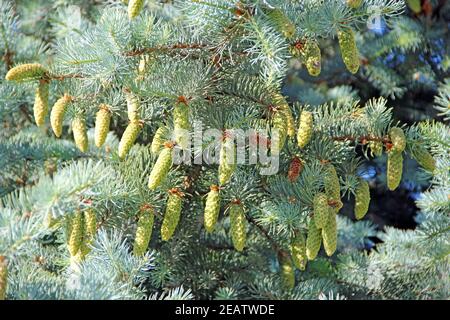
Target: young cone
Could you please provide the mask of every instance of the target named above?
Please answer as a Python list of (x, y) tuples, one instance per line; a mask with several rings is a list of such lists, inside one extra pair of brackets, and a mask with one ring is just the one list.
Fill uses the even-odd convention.
[(8, 271), (6, 257), (2, 256), (0, 256), (0, 301), (3, 300), (5, 300), (6, 297), (7, 285)]
[(85, 232), (84, 227), (85, 226), (84, 221), (84, 216), (82, 212), (81, 211), (77, 211), (72, 218), (70, 234), (68, 244), (69, 251), (72, 257), (76, 256), (78, 252), (83, 241), (83, 237)]
[(234, 247), (238, 251), (243, 251), (246, 241), (246, 219), (243, 207), (240, 203), (232, 203), (230, 207), (230, 231)]
[(219, 175), (219, 182), (221, 186), (225, 185), (230, 179), (234, 172), (236, 168), (236, 147), (232, 138), (226, 137), (222, 144), (220, 152)]
[(355, 206), (354, 210), (355, 216), (357, 220), (361, 220), (366, 214), (368, 212), (370, 201), (370, 190), (369, 185), (367, 181), (362, 179), (359, 179), (359, 183), (355, 193)]
[(163, 241), (167, 241), (171, 239), (179, 222), (182, 208), (182, 199), (183, 195), (181, 193), (178, 189), (173, 189), (169, 191), (169, 196), (163, 221), (161, 228), (161, 236)]
[(166, 139), (165, 139), (168, 133), (168, 131), (167, 127), (163, 126), (162, 126), (157, 129), (157, 130), (153, 138), (151, 145), (151, 150), (152, 154), (157, 155), (163, 149)]
[(138, 136), (143, 127), (143, 123), (141, 121), (137, 120), (135, 121), (131, 121), (123, 134), (119, 144), (118, 154), (119, 158), (123, 160), (126, 156), (134, 144)]
[(306, 248), (306, 243), (305, 238), (302, 233), (298, 233), (291, 241), (291, 245), (290, 246), (292, 259), (294, 264), (297, 269), (304, 271), (306, 268), (308, 257), (307, 259)]
[(312, 136), (313, 130), (313, 116), (311, 112), (307, 111), (302, 111), (300, 117), (300, 121), (299, 128), (297, 134), (297, 140), (299, 148), (304, 148), (310, 141)]
[(322, 235), (324, 248), (327, 255), (329, 256), (333, 255), (336, 250), (337, 246), (337, 222), (336, 220), (337, 218), (335, 214), (332, 210), (329, 210), (328, 220), (323, 229), (322, 230)]
[(362, 0), (347, 0), (347, 5), (350, 7), (355, 9), (360, 7), (362, 3)]
[(41, 64), (35, 63), (30, 63), (26, 64), (22, 64), (15, 67), (9, 70), (4, 78), (9, 81), (16, 81), (18, 82), (38, 79), (43, 77), (47, 71)]
[(64, 96), (58, 99), (51, 110), (50, 119), (51, 126), (56, 137), (60, 137), (62, 133), (63, 120), (68, 104), (72, 101), (72, 97), (66, 94), (64, 94)]
[(143, 7), (144, 3), (144, 0), (129, 0), (128, 3), (128, 15), (129, 19), (133, 19), (138, 16)]
[(41, 80), (37, 89), (36, 88), (35, 97), (33, 111), (36, 124), (38, 127), (42, 126), (45, 122), (45, 117), (47, 116), (48, 112), (49, 85), (48, 81)]
[(174, 107), (173, 111), (174, 133), (176, 143), (183, 149), (187, 148), (189, 140), (188, 132), (190, 128), (189, 117), (189, 108), (187, 104), (183, 102), (177, 102)]
[(81, 116), (78, 116), (73, 119), (72, 123), (72, 127), (74, 139), (76, 145), (80, 151), (85, 152), (87, 151), (88, 147), (88, 139), (87, 132), (86, 123), (85, 119), (80, 117)]
[(355, 74), (359, 70), (360, 64), (359, 52), (357, 47), (353, 30), (349, 28), (344, 28), (346, 29), (341, 29), (337, 32), (339, 44), (340, 46), (342, 58), (347, 68), (351, 73)]
[(316, 194), (313, 201), (314, 211), (314, 219), (316, 226), (318, 229), (322, 229), (327, 223), (329, 210), (330, 208), (328, 204), (328, 198), (326, 194), (322, 193), (317, 193), (319, 194)]
[(279, 254), (279, 260), (281, 275), (282, 284), (284, 288), (288, 290), (292, 290), (294, 288), (295, 284), (295, 270), (291, 260), (288, 256), (283, 254)]
[(91, 207), (84, 212), (85, 227), (86, 233), (86, 237), (90, 239), (91, 240), (94, 238), (97, 231), (97, 217), (95, 212)]
[(292, 112), (285, 98), (280, 94), (275, 94), (274, 99), (275, 103), (279, 109), (283, 112), (286, 118), (287, 122), (287, 135), (290, 137), (294, 137), (296, 132), (295, 123), (294, 116), (293, 118)]
[(408, 6), (415, 14), (419, 14), (422, 11), (421, 0), (406, 0)]
[(325, 174), (324, 179), (325, 190), (328, 197), (334, 200), (338, 200), (341, 198), (340, 193), (340, 185), (339, 178), (336, 171), (335, 167), (331, 164), (326, 165), (326, 170)]
[(214, 231), (215, 226), (217, 222), (220, 210), (220, 200), (219, 187), (213, 184), (210, 188), (210, 192), (208, 193), (205, 206), (204, 217), (204, 222), (205, 230), (210, 233)]
[(289, 122), (285, 113), (282, 108), (277, 108), (279, 109), (275, 110), (273, 115), (272, 130), (276, 130), (278, 134), (272, 136), (271, 146), (271, 150), (272, 154), (276, 155), (280, 153), (284, 146), (288, 135), (288, 126)]
[(300, 53), (301, 59), (306, 66), (308, 73), (312, 76), (317, 77), (321, 72), (321, 50), (316, 40), (311, 39), (307, 39), (301, 46)]
[(149, 206), (146, 206), (141, 209), (138, 222), (134, 244), (133, 249), (133, 254), (136, 256), (143, 256), (147, 250), (149, 242), (151, 238), (154, 221), (154, 212), (153, 208)]
[(436, 162), (435, 160), (428, 150), (422, 146), (418, 146), (414, 148), (413, 152), (413, 156), (422, 167), (426, 170), (433, 173), (436, 167)]
[(394, 127), (390, 129), (389, 134), (390, 140), (391, 138), (392, 146), (389, 152), (393, 152), (400, 153), (404, 151), (406, 147), (406, 138), (404, 132), (401, 128), (395, 127)]
[(392, 151), (388, 153), (387, 168), (387, 184), (388, 188), (392, 191), (396, 189), (399, 185), (401, 181), (403, 170), (403, 158), (402, 153), (398, 152), (392, 152)]
[(371, 155), (375, 157), (380, 157), (383, 153), (383, 143), (379, 141), (371, 141), (369, 142), (369, 146), (371, 153)]
[(277, 8), (273, 8), (275, 9), (265, 9), (266, 13), (269, 18), (273, 23), (277, 31), (281, 33), (285, 38), (290, 39), (295, 35), (296, 29), (295, 25), (293, 23), (283, 12), (283, 11)]
[(95, 145), (99, 148), (104, 144), (109, 130), (111, 118), (111, 113), (109, 105), (101, 104), (99, 108), (99, 110), (96, 115), (95, 130)]
[(127, 103), (127, 115), (130, 122), (132, 122), (140, 120), (140, 104), (139, 99), (136, 95), (131, 92), (127, 90), (125, 90), (125, 95)]
[(311, 219), (308, 226), (308, 231), (306, 243), (306, 253), (309, 261), (310, 260), (314, 260), (317, 256), (321, 246), (322, 240), (321, 230), (317, 228), (314, 219)]
[(149, 190), (155, 190), (163, 181), (167, 175), (171, 168), (173, 163), (173, 159), (172, 150), (173, 146), (167, 145), (159, 155), (157, 160), (153, 167), (149, 177), (148, 186)]
[(295, 156), (292, 160), (289, 167), (288, 174), (288, 179), (290, 182), (294, 182), (297, 180), (301, 173), (303, 169), (303, 163), (301, 159), (297, 156)]

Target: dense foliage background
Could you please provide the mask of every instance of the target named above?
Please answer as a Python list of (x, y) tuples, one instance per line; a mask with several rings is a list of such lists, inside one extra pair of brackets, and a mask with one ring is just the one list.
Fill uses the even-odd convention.
[[(13, 299), (449, 299), (450, 207), (450, 120), (449, 39), (450, 4), (444, 0), (364, 0), (360, 1), (204, 0), (168, 1), (0, 0), (0, 248), (0, 298)], [(276, 176), (260, 176), (261, 165), (229, 168), (231, 178), (225, 180), (223, 164), (170, 166), (157, 187), (148, 189), (149, 173), (163, 170), (157, 164), (165, 147), (153, 148), (160, 127), (167, 131), (158, 143), (179, 140), (170, 134), (175, 127), (192, 124), (200, 120), (206, 129), (261, 128), (269, 140), (274, 129), (286, 130), (284, 146), (280, 152), (280, 170)], [(328, 200), (337, 224), (337, 252), (327, 247), (307, 263), (304, 240), (311, 236), (311, 224), (317, 216), (316, 195), (328, 191), (327, 179), (330, 165), (338, 171), (338, 196)], [(392, 127), (402, 127), (406, 139), (401, 183), (394, 191), (387, 187), (387, 161), (394, 144)], [(36, 96), (45, 104), (47, 85), (49, 114), (62, 105), (64, 95), (72, 97), (63, 106), (60, 138), (55, 137), (54, 119), (45, 114), (42, 126), (36, 126)], [(355, 198), (366, 183), (370, 188), (370, 207), (362, 220), (355, 219)], [(302, 137), (301, 116), (309, 112), (314, 119), (306, 147), (299, 147)], [(110, 120), (104, 145), (97, 147), (100, 110)], [(10, 76), (14, 67), (38, 62), (45, 70), (31, 70), (30, 75)], [(343, 33), (351, 33), (358, 51), (340, 41)], [(201, 146), (220, 149), (228, 140), (225, 133), (222, 142)], [(180, 222), (167, 222), (167, 217), (181, 214)], [(288, 133), (293, 120), (295, 133)], [(74, 227), (85, 222), (85, 229)]]

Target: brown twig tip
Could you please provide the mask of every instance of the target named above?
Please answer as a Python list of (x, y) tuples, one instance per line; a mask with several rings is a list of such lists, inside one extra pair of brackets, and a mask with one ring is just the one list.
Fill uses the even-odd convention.
[(191, 98), (188, 98), (184, 96), (179, 96), (177, 99), (177, 103), (181, 104), (179, 103), (181, 103), (185, 105), (186, 106), (188, 106), (188, 102), (189, 102)]
[(0, 264), (5, 263), (6, 263), (6, 256), (0, 255)]
[(178, 188), (173, 188), (168, 190), (168, 193), (172, 195), (175, 195), (181, 198), (185, 196), (185, 194)]
[(236, 205), (241, 205), (242, 203), (240, 199), (235, 198), (235, 200), (234, 198), (231, 202), (231, 204)]
[(147, 211), (154, 210), (154, 208), (151, 204), (147, 203), (146, 203), (142, 205), (141, 206), (139, 210), (142, 212)]
[(220, 187), (217, 185), (211, 185), (210, 188), (211, 191), (216, 191), (216, 192), (220, 191)]

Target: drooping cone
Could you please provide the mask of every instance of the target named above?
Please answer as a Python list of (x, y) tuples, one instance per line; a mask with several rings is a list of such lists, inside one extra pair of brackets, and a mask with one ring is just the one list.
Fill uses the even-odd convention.
[(157, 160), (150, 174), (148, 184), (148, 188), (151, 190), (155, 190), (163, 181), (166, 177), (172, 166), (173, 162), (173, 157), (172, 153), (173, 145), (168, 143), (159, 155)]
[(5, 77), (6, 80), (11, 81), (19, 81), (17, 82), (39, 79), (43, 77), (47, 71), (41, 64), (35, 63), (30, 63), (26, 64), (23, 64), (16, 66), (8, 71)]
[(413, 156), (422, 167), (426, 170), (433, 173), (436, 167), (436, 161), (428, 150), (422, 146), (418, 146), (414, 148), (413, 152)]
[(236, 168), (236, 147), (233, 138), (226, 137), (222, 142), (220, 153), (219, 174), (219, 182), (221, 186), (225, 185), (230, 179), (234, 172)]
[(85, 232), (84, 228), (85, 226), (83, 213), (81, 211), (77, 211), (72, 218), (70, 234), (68, 244), (69, 251), (71, 255), (72, 256), (76, 256), (79, 251), (80, 248), (83, 241), (83, 237)]
[(360, 64), (359, 52), (357, 47), (353, 30), (349, 28), (343, 28), (337, 31), (339, 44), (340, 46), (342, 58), (347, 68), (351, 73), (355, 74), (359, 70)]
[(56, 137), (60, 137), (62, 133), (62, 129), (64, 116), (68, 105), (73, 100), (71, 96), (64, 94), (64, 96), (58, 99), (54, 105), (51, 111), (50, 118), (51, 125), (54, 133)]
[(8, 271), (6, 257), (0, 255), (0, 301), (3, 300), (5, 300), (6, 297), (7, 285)]
[(310, 141), (312, 136), (313, 130), (313, 116), (311, 112), (305, 110), (301, 112), (299, 128), (297, 134), (297, 140), (299, 148), (304, 148)]
[(266, 8), (265, 11), (268, 16), (270, 20), (273, 24), (276, 30), (282, 34), (285, 38), (290, 39), (295, 35), (296, 29), (296, 28), (292, 21), (285, 15), (283, 11), (278, 8)]
[(91, 240), (95, 237), (97, 230), (97, 217), (95, 212), (92, 208), (88, 208), (84, 213), (85, 224), (86, 236), (89, 240)]
[(284, 146), (286, 142), (288, 135), (288, 124), (289, 122), (286, 115), (282, 108), (277, 108), (274, 112), (272, 120), (272, 131), (278, 134), (272, 136), (271, 145), (271, 150), (272, 154), (276, 155), (280, 153)]
[(292, 160), (289, 167), (288, 174), (288, 179), (290, 182), (294, 182), (297, 180), (301, 173), (303, 169), (303, 163), (301, 159), (297, 156), (295, 156)]
[(151, 150), (152, 154), (157, 155), (163, 148), (166, 141), (166, 137), (168, 133), (168, 128), (164, 126), (160, 126), (156, 131), (151, 144)]
[(406, 147), (406, 138), (404, 132), (401, 128), (395, 127), (394, 127), (390, 129), (389, 134), (390, 140), (391, 138), (392, 146), (389, 152), (393, 152), (400, 153), (404, 151)]
[(387, 184), (388, 188), (392, 191), (396, 189), (399, 185), (401, 181), (403, 170), (403, 158), (402, 153), (398, 152), (392, 152), (392, 151), (388, 153), (387, 168)]
[(295, 123), (295, 121), (291, 110), (285, 98), (280, 94), (275, 94), (274, 99), (276, 105), (284, 114), (286, 118), (287, 122), (287, 135), (290, 137), (294, 137), (296, 132)]
[(47, 116), (48, 112), (49, 85), (48, 81), (41, 80), (37, 89), (36, 88), (34, 105), (33, 109), (35, 121), (37, 126), (42, 126), (45, 122), (45, 117)]
[(119, 146), (118, 155), (120, 159), (124, 159), (134, 144), (137, 138), (143, 127), (143, 122), (142, 122), (138, 120), (134, 121), (131, 121), (124, 132), (120, 141)]
[(147, 205), (140, 209), (138, 224), (133, 248), (133, 254), (136, 256), (143, 256), (147, 250), (149, 242), (151, 238), (154, 221), (154, 209), (150, 206)]
[(230, 231), (234, 247), (237, 251), (241, 251), (244, 249), (246, 241), (246, 224), (247, 224), (245, 215), (244, 210), (240, 202), (236, 202), (231, 204), (230, 209)]
[(360, 7), (362, 3), (362, 0), (347, 0), (347, 5), (350, 7), (355, 9)]
[(294, 288), (295, 284), (295, 269), (289, 256), (283, 254), (279, 254), (278, 258), (280, 266), (281, 278), (283, 287), (288, 290), (292, 290)]
[(379, 157), (383, 154), (383, 143), (379, 141), (370, 141), (369, 144), (369, 146), (371, 153), (372, 156)]
[(169, 196), (163, 221), (161, 228), (161, 236), (163, 241), (168, 241), (173, 235), (179, 222), (182, 208), (182, 200), (183, 194), (177, 189), (173, 189), (169, 191)]
[(174, 107), (173, 112), (174, 133), (175, 141), (182, 149), (187, 149), (189, 142), (189, 131), (190, 127), (189, 118), (189, 107), (187, 103), (181, 102), (177, 102)]
[(354, 210), (356, 219), (359, 220), (363, 218), (366, 214), (368, 212), (370, 201), (370, 190), (369, 185), (367, 181), (362, 179), (359, 179), (359, 183), (355, 193), (355, 208)]
[(110, 106), (104, 104), (99, 105), (99, 110), (96, 115), (95, 130), (95, 145), (99, 148), (104, 144), (110, 127), (111, 115)]
[(308, 73), (312, 76), (317, 77), (321, 72), (321, 50), (316, 40), (312, 39), (307, 39), (301, 46), (300, 53), (301, 59), (306, 66)]
[(329, 210), (330, 208), (328, 204), (328, 198), (326, 194), (322, 193), (317, 193), (319, 194), (316, 194), (313, 201), (314, 211), (314, 220), (317, 228), (319, 229), (323, 228), (326, 224), (328, 220)]
[(326, 164), (326, 169), (324, 179), (325, 190), (328, 197), (334, 200), (338, 200), (341, 198), (340, 193), (340, 185), (339, 178), (335, 169), (334, 165), (330, 164), (328, 164), (327, 166)]
[(337, 222), (336, 220), (337, 218), (335, 214), (332, 210), (329, 210), (328, 220), (324, 227), (323, 226), (322, 233), (323, 243), (326, 254), (329, 256), (333, 255), (336, 250), (337, 246)]
[(144, 3), (144, 0), (129, 0), (128, 3), (128, 15), (129, 19), (133, 19), (138, 16), (143, 7)]
[(304, 236), (300, 233), (298, 233), (291, 241), (291, 254), (293, 262), (296, 268), (303, 271), (306, 269), (307, 261), (308, 260), (306, 252), (306, 241)]
[(125, 92), (125, 96), (127, 104), (127, 115), (130, 122), (134, 122), (140, 120), (140, 102), (138, 97), (133, 93), (128, 90), (124, 90)]
[(204, 215), (204, 220), (205, 230), (210, 233), (214, 231), (215, 226), (217, 222), (220, 211), (220, 200), (219, 187), (215, 185), (211, 185), (206, 201)]
[(88, 138), (87, 133), (86, 120), (80, 116), (78, 116), (73, 119), (72, 123), (72, 127), (74, 139), (76, 145), (80, 151), (85, 152), (87, 151), (88, 147)]
[(309, 260), (314, 260), (317, 256), (321, 246), (322, 241), (322, 237), (321, 230), (317, 228), (314, 219), (311, 219), (308, 226), (308, 231), (306, 243), (306, 251), (308, 259)]
[(421, 0), (406, 0), (408, 6), (415, 14), (419, 14), (422, 11)]

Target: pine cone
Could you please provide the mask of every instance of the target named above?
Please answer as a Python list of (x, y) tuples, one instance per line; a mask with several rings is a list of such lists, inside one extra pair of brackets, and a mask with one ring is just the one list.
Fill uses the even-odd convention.
[(122, 136), (119, 145), (118, 155), (120, 159), (124, 159), (134, 144), (139, 134), (143, 127), (143, 123), (139, 121), (134, 121), (130, 122)]
[(165, 147), (159, 155), (157, 160), (150, 174), (149, 178), (148, 187), (150, 190), (154, 190), (160, 185), (167, 175), (173, 163), (172, 154), (172, 147)]
[(88, 147), (88, 141), (86, 123), (85, 119), (80, 117), (81, 116), (78, 116), (73, 119), (72, 123), (72, 127), (74, 139), (76, 145), (80, 151), (85, 152), (87, 151)]
[(436, 168), (436, 162), (432, 155), (429, 153), (427, 149), (422, 146), (416, 146), (413, 151), (413, 155), (414, 157), (421, 166), (426, 170), (433, 173)]
[(281, 275), (282, 284), (284, 288), (288, 290), (292, 290), (295, 286), (295, 270), (291, 260), (288, 256), (280, 255), (279, 256), (279, 260)]
[(30, 63), (26, 64), (22, 64), (15, 67), (9, 70), (4, 78), (9, 81), (17, 81), (19, 82), (23, 81), (39, 79), (43, 77), (47, 71), (41, 64), (35, 63)]
[(401, 181), (403, 170), (403, 158), (402, 153), (398, 152), (392, 152), (392, 151), (388, 153), (387, 170), (387, 183), (389, 190), (393, 191), (394, 190), (398, 187)]
[(129, 0), (128, 3), (128, 13), (129, 19), (133, 19), (138, 16), (143, 7), (144, 3), (144, 0)]
[(98, 148), (100, 148), (104, 143), (108, 134), (110, 125), (111, 115), (110, 107), (107, 105), (104, 104), (100, 105), (99, 110), (96, 115), (95, 130), (95, 143)]
[(356, 219), (360, 220), (365, 216), (368, 211), (370, 202), (370, 190), (368, 182), (366, 180), (360, 179), (359, 182), (358, 186), (355, 193), (355, 206), (354, 210)]
[(296, 268), (303, 271), (306, 269), (307, 261), (308, 259), (306, 253), (306, 243), (305, 238), (302, 233), (298, 233), (295, 238), (292, 239), (291, 244), (291, 254), (293, 262)]
[(219, 182), (221, 186), (225, 185), (230, 179), (234, 172), (236, 168), (236, 147), (233, 139), (229, 138), (225, 138), (222, 144), (220, 152), (219, 175)]
[(308, 226), (308, 231), (306, 243), (306, 250), (307, 256), (309, 260), (314, 260), (317, 256), (321, 246), (322, 241), (322, 237), (321, 230), (317, 228), (314, 219), (311, 219)]
[(322, 235), (324, 247), (326, 254), (329, 256), (333, 255), (336, 250), (337, 246), (337, 220), (336, 222), (337, 217), (336, 216), (332, 210), (329, 210), (328, 220), (322, 230)]
[(49, 85), (48, 81), (41, 80), (39, 85), (35, 93), (35, 99), (33, 108), (35, 121), (38, 127), (42, 126), (45, 122), (45, 117), (47, 116), (48, 112)]
[(237, 251), (243, 251), (246, 241), (246, 219), (245, 214), (243, 208), (241, 204), (233, 203), (230, 207), (230, 230), (233, 243), (234, 246)]
[(358, 49), (356, 45), (355, 37), (352, 29), (348, 28), (344, 28), (346, 29), (341, 29), (337, 32), (339, 44), (340, 46), (342, 58), (347, 68), (351, 73), (355, 74), (359, 70), (360, 62), (359, 53)]
[(151, 207), (147, 207), (142, 209), (139, 215), (139, 218), (136, 233), (133, 249), (133, 254), (136, 256), (143, 256), (147, 250), (149, 242), (151, 238), (154, 221), (154, 212)]
[(404, 132), (401, 128), (395, 127), (394, 127), (390, 129), (389, 134), (392, 144), (392, 146), (390, 150), (392, 152), (400, 153), (404, 151), (406, 147), (406, 138)]
[(78, 252), (83, 241), (83, 237), (85, 232), (84, 227), (85, 226), (83, 213), (81, 211), (77, 211), (72, 218), (71, 229), (68, 246), (71, 256), (76, 256)]
[(163, 222), (161, 228), (161, 235), (163, 241), (168, 241), (172, 237), (179, 222), (182, 208), (182, 195), (180, 195), (178, 190), (174, 190), (169, 192), (169, 196), (168, 200), (165, 214)]
[(302, 111), (300, 117), (300, 123), (297, 135), (297, 139), (299, 148), (303, 149), (310, 141), (312, 136), (313, 130), (313, 115), (311, 112), (307, 111)]
[(328, 220), (328, 215), (330, 208), (328, 204), (328, 198), (326, 194), (322, 193), (317, 193), (319, 194), (316, 194), (313, 201), (314, 211), (314, 220), (318, 229), (322, 229), (326, 224)]
[(53, 107), (51, 111), (50, 118), (51, 125), (54, 133), (56, 137), (60, 137), (62, 133), (63, 120), (68, 104), (72, 101), (72, 97), (68, 96), (70, 95), (65, 94), (64, 96), (57, 100)]

